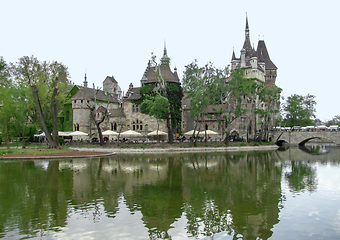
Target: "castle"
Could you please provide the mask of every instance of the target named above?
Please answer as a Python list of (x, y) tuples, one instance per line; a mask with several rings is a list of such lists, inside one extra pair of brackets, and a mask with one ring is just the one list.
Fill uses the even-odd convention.
[[(144, 135), (157, 129), (157, 120), (153, 117), (142, 113), (140, 106), (134, 103), (140, 96), (140, 87), (134, 87), (131, 83), (124, 97), (118, 83), (113, 76), (107, 76), (103, 82), (103, 90), (87, 87), (88, 82), (85, 74), (83, 86), (74, 86), (70, 92), (69, 96), (69, 100), (64, 106), (63, 110), (59, 116), (60, 130), (69, 131), (79, 130), (88, 133), (90, 137), (97, 136), (97, 130), (90, 116), (91, 112), (89, 107), (95, 107), (96, 120), (102, 119), (105, 114), (105, 119), (101, 126), (103, 131), (107, 130), (120, 131), (133, 130), (141, 133)], [(230, 66), (231, 70), (242, 67), (245, 71), (245, 77), (253, 79), (271, 88), (275, 84), (277, 75), (277, 68), (270, 58), (264, 40), (259, 40), (256, 51), (251, 45), (248, 18), (246, 16), (245, 36), (245, 40), (238, 59), (233, 49)], [(157, 83), (157, 78), (155, 73), (158, 69), (166, 81), (181, 86), (176, 67), (173, 72), (169, 66), (170, 60), (168, 56), (166, 46), (164, 46), (163, 56), (158, 66), (154, 59), (149, 61), (140, 81), (141, 88), (147, 84)], [(190, 101), (184, 97), (182, 101), (182, 116), (181, 129), (177, 129), (176, 132), (185, 132), (194, 129), (194, 120), (190, 118)], [(256, 129), (253, 122), (249, 128), (248, 117), (242, 117), (233, 123), (232, 135), (236, 135), (239, 137), (245, 137), (247, 133), (252, 134), (252, 129)], [(213, 117), (205, 119), (205, 125), (201, 130), (205, 129), (215, 131), (222, 135), (223, 128), (213, 112), (213, 106), (209, 106), (206, 113)], [(167, 132), (167, 127), (164, 120), (159, 126), (159, 130)], [(244, 96), (244, 98), (244, 107), (250, 109)], [(224, 107), (222, 103), (220, 107)]]

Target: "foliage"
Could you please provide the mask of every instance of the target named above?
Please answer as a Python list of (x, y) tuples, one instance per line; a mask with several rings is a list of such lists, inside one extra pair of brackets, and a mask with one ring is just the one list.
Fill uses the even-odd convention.
[[(194, 136), (199, 118), (201, 118), (201, 122), (205, 122), (205, 116), (209, 117), (208, 114), (207, 109), (209, 105), (216, 105), (221, 104), (221, 102), (224, 98), (227, 88), (226, 83), (228, 75), (228, 69), (219, 69), (213, 66), (211, 62), (207, 63), (204, 67), (199, 67), (196, 59), (195, 61), (186, 66), (185, 67), (184, 75), (183, 80), (183, 88), (187, 95), (185, 99), (189, 99), (190, 103), (190, 115), (192, 119), (196, 122), (193, 135)], [(224, 108), (220, 108), (214, 112), (216, 112), (218, 116), (222, 116), (223, 112), (217, 112)]]
[[(31, 96), (28, 102), (31, 103), (33, 98), (35, 105), (37, 114), (40, 120), (41, 126), (46, 135), (48, 141), (51, 147), (54, 148), (58, 147), (58, 125), (57, 114), (59, 109), (61, 109), (66, 97), (67, 86), (69, 84), (67, 67), (62, 64), (55, 61), (53, 62), (40, 62), (33, 56), (29, 57), (25, 56), (20, 58), (18, 62), (12, 65), (12, 69), (14, 73), (16, 82), (26, 87), (31, 89)], [(51, 135), (47, 125), (47, 120), (51, 120), (53, 127), (53, 138)]]
[(296, 94), (292, 94), (294, 95), (289, 96), (283, 106), (284, 114), (283, 124), (290, 127), (297, 126), (304, 126), (313, 125), (315, 117), (315, 104), (316, 106), (315, 96), (309, 94), (305, 96), (300, 95)]
[(324, 123), (328, 126), (333, 125), (340, 125), (340, 115), (338, 115), (334, 116), (331, 120), (326, 121), (326, 123)]
[(154, 117), (159, 121), (166, 118), (169, 106), (169, 102), (167, 98), (163, 97), (160, 93), (157, 92), (156, 94), (146, 96), (144, 100), (141, 105), (142, 110), (143, 108), (144, 113)]
[(177, 84), (173, 83), (168, 83), (167, 86), (167, 98), (169, 103), (171, 119), (171, 123), (173, 128), (181, 129), (182, 113), (181, 111), (182, 107), (183, 90), (181, 86)]

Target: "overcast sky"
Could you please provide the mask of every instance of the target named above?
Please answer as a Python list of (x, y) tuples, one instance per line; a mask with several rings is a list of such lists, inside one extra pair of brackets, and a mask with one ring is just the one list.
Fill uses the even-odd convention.
[(20, 57), (33, 55), (41, 61), (58, 61), (68, 66), (72, 81), (76, 84), (82, 84), (86, 70), (89, 85), (101, 86), (106, 76), (114, 76), (125, 93), (130, 83), (137, 87), (153, 51), (159, 60), (162, 55), (165, 40), (172, 68), (177, 67), (180, 79), (183, 75), (184, 67), (196, 58), (201, 66), (210, 61), (217, 67), (224, 67), (230, 63), (233, 49), (238, 57), (244, 41), (246, 11), (248, 15), (251, 41), (256, 48), (259, 39), (264, 39), (271, 59), (278, 68), (277, 85), (282, 88), (285, 97), (295, 93), (302, 95), (312, 94), (316, 96), (317, 117), (324, 121), (340, 114), (340, 110), (337, 104), (340, 87), (339, 76), (337, 67), (340, 54), (339, 46), (339, 13), (340, 1), (336, 0), (317, 1), (313, 0), (258, 1), (214, 1), (187, 0), (157, 1), (130, 1), (98, 0), (94, 1), (62, 0), (57, 1), (39, 0), (16, 0), (6, 1), (2, 0), (0, 9), (1, 25), (0, 56), (3, 56), (6, 62), (16, 62)]

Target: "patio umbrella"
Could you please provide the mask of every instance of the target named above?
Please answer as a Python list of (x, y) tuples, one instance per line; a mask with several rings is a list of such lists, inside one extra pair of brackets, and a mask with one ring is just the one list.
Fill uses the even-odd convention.
[[(195, 130), (191, 130), (183, 134), (185, 136), (192, 136), (194, 131)], [(195, 134), (196, 137), (199, 133), (196, 129)]]
[[(206, 134), (209, 135), (218, 135), (218, 133), (210, 130), (206, 130)], [(201, 131), (200, 133), (199, 131), (199, 136), (205, 136), (205, 131)]]
[(142, 137), (142, 134), (132, 130), (130, 130), (120, 133), (120, 136), (123, 137)]
[(73, 132), (72, 132), (68, 135), (71, 136), (88, 136), (88, 134), (80, 131), (75, 131)]
[(158, 130), (158, 134), (157, 135), (157, 130), (154, 131), (147, 134), (149, 136), (158, 136), (156, 135), (163, 136), (168, 135), (168, 134), (162, 131)]
[(58, 136), (70, 136), (68, 132), (66, 132), (58, 131)]
[(105, 130), (107, 131), (102, 132), (102, 135), (111, 135), (118, 136), (118, 133), (114, 131), (109, 130)]

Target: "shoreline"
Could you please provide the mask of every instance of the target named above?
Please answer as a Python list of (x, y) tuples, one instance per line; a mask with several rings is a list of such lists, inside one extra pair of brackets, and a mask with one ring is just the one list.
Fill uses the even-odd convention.
[(202, 147), (180, 148), (120, 148), (116, 148), (112, 152), (113, 148), (82, 148), (70, 147), (70, 149), (78, 151), (90, 151), (107, 152), (111, 152), (114, 154), (143, 154), (174, 153), (187, 153), (210, 152), (233, 152), (254, 151), (258, 151), (277, 150), (279, 147), (276, 145), (266, 145), (262, 146), (241, 146), (219, 147)]
[(185, 153), (196, 153), (219, 152), (238, 152), (261, 151), (270, 151), (277, 150), (279, 147), (276, 145), (264, 145), (262, 146), (240, 146), (218, 147), (198, 147), (182, 148), (178, 147), (160, 148), (110, 148), (98, 147), (94, 148), (76, 147), (70, 147), (69, 149), (73, 151), (72, 153), (77, 153), (66, 155), (68, 154), (53, 155), (49, 154), (43, 155), (28, 154), (23, 156), (5, 156), (7, 155), (0, 156), (0, 160), (15, 160), (26, 159), (30, 160), (35, 159), (43, 159), (76, 158), (100, 157), (121, 154), (121, 155), (142, 154), (170, 154), (174, 153), (178, 154)]

